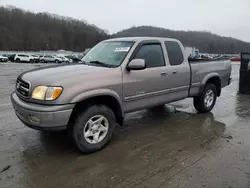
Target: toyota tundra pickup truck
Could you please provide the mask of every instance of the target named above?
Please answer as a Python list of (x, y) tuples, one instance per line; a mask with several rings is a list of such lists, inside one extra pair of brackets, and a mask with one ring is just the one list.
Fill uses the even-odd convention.
[(106, 40), (101, 42), (91, 49), (83, 58), (81, 63), (75, 64), (59, 65), (36, 69), (20, 74), (17, 79), (15, 92), (11, 93), (11, 100), (17, 117), (27, 126), (38, 130), (58, 130), (67, 129), (72, 137), (76, 145), (81, 152), (86, 153), (94, 152), (100, 150), (108, 143), (112, 136), (114, 129), (117, 124), (123, 124), (124, 115), (130, 112), (162, 105), (187, 98), (192, 96), (195, 109), (202, 114), (212, 110), (216, 102), (217, 97), (221, 96), (221, 89), (230, 84), (231, 69), (231, 65), (230, 61), (199, 61), (189, 62), (187, 57), (184, 54), (184, 48), (180, 41), (174, 39), (145, 37), (138, 37), (136, 38), (119, 38)]

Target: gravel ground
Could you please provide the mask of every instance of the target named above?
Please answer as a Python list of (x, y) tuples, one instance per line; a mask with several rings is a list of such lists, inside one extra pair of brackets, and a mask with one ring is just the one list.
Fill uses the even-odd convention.
[(239, 64), (234, 63), (232, 73), (233, 80), (231, 85), (223, 89), (222, 95), (218, 100), (212, 113), (204, 114), (197, 114), (192, 105), (192, 100), (188, 99), (167, 105), (161, 108), (135, 112), (127, 115), (124, 126), (117, 129), (111, 143), (102, 151), (89, 155), (82, 155), (75, 149), (69, 140), (66, 132), (44, 133), (27, 128), (18, 120), (13, 111), (9, 97), (14, 88), (16, 77), (22, 72), (38, 66), (47, 66), (43, 64), (26, 64), (4, 63), (0, 65), (0, 170), (0, 188), (56, 188), (109, 187), (124, 188), (139, 187), (158, 188), (162, 187), (173, 188), (250, 188), (250, 182), (250, 96), (238, 94)]

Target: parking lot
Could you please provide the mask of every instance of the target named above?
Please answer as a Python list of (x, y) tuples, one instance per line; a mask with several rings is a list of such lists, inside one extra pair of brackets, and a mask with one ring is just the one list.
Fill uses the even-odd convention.
[(116, 129), (114, 137), (109, 145), (101, 151), (90, 155), (83, 155), (78, 152), (68, 138), (66, 132), (44, 133), (27, 128), (15, 116), (9, 97), (14, 88), (16, 77), (22, 72), (40, 66), (47, 66), (47, 64), (27, 64), (1, 63), (0, 69), (0, 187), (19, 188), (58, 188), (74, 187), (78, 188), (87, 187), (113, 187), (122, 188), (139, 187), (158, 188), (162, 187), (173, 188), (246, 188), (250, 187), (250, 96), (238, 94), (239, 70), (239, 63), (233, 63), (232, 77), (233, 79), (231, 85), (223, 89), (222, 95), (218, 100), (212, 113), (204, 114), (197, 114), (192, 105), (192, 99), (188, 99), (167, 105), (161, 108), (151, 109), (128, 114), (125, 120), (125, 125)]

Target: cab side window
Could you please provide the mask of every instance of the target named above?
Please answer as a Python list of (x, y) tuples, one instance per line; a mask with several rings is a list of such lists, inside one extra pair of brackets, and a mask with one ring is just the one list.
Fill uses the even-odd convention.
[(146, 68), (150, 68), (157, 67), (165, 66), (165, 63), (162, 49), (161, 44), (146, 44), (142, 46), (141, 46), (138, 52), (135, 54), (134, 59), (144, 59), (146, 64)]
[(176, 66), (182, 64), (184, 60), (183, 53), (181, 49), (179, 44), (177, 42), (173, 41), (165, 41), (165, 44), (169, 59), (171, 67), (172, 66)]

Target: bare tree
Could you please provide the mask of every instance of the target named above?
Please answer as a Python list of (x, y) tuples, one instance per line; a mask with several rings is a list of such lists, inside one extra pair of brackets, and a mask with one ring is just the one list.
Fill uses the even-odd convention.
[(77, 51), (83, 51), (87, 48), (90, 48), (101, 40), (108, 38), (108, 34), (103, 30), (95, 26), (85, 23), (87, 22), (76, 20), (71, 18), (63, 17), (46, 13), (40, 13), (36, 14), (31, 12), (24, 11), (20, 9), (13, 7), (0, 7), (0, 50), (30, 50), (34, 51), (39, 50), (57, 50), (61, 49)]

